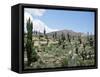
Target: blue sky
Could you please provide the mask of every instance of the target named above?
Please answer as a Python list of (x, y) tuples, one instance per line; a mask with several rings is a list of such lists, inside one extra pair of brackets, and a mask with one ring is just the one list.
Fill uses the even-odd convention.
[(49, 10), (51, 9), (47, 10), (43, 13), (44, 14), (40, 16), (32, 15), (34, 17), (32, 18), (39, 19), (46, 24), (49, 28), (61, 30), (67, 29), (68, 30), (72, 30), (78, 32), (84, 32), (85, 33), (90, 32), (94, 33), (94, 12), (75, 11), (61, 10)]

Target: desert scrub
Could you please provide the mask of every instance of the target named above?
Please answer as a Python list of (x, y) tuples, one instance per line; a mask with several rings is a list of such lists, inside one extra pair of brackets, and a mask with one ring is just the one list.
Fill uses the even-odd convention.
[(32, 48), (32, 56), (31, 54), (32, 58), (32, 62), (34, 62), (38, 60), (39, 59), (39, 55), (38, 57), (36, 50), (35, 52), (35, 48), (36, 47)]
[(62, 65), (60, 66), (64, 67), (67, 67), (68, 65), (68, 58), (66, 57), (62, 59), (61, 63)]

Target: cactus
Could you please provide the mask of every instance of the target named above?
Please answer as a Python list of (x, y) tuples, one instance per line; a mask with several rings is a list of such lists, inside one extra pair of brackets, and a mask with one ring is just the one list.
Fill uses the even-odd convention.
[(79, 44), (82, 44), (81, 34), (80, 36), (79, 34), (78, 38)]
[(26, 25), (27, 25), (27, 39), (26, 48), (28, 61), (28, 65), (29, 67), (34, 57), (37, 55), (36, 53), (35, 56), (33, 55), (32, 54), (33, 51), (35, 54), (35, 51), (34, 52), (32, 46), (33, 47), (32, 35), (33, 31), (32, 33), (33, 28), (33, 24), (30, 19), (31, 18), (29, 18)]
[(69, 42), (71, 42), (71, 38), (69, 33), (67, 33), (67, 38)]
[(44, 27), (44, 37), (46, 35), (46, 31)]
[(45, 36), (47, 40), (47, 46), (49, 42), (48, 35), (45, 35)]
[(61, 45), (61, 39), (59, 37), (58, 44), (59, 45)]
[(65, 36), (62, 32), (61, 37), (62, 42), (66, 41), (65, 40)]
[(77, 55), (78, 53), (78, 47), (76, 45), (76, 49), (75, 50)]
[(90, 46), (93, 46), (94, 41), (93, 40), (92, 36), (91, 34), (89, 41)]

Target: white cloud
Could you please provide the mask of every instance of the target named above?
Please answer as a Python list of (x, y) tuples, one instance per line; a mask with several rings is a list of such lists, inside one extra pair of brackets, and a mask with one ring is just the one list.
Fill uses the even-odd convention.
[(24, 31), (27, 32), (26, 27), (26, 23), (29, 18), (32, 20), (30, 21), (33, 21), (33, 17), (27, 12), (24, 12)]
[(25, 24), (30, 17), (31, 21), (33, 21), (33, 17), (31, 16), (32, 15), (27, 12), (25, 12), (24, 15), (24, 22)]
[(44, 9), (35, 9), (31, 8), (33, 9), (29, 8), (25, 8), (25, 12), (27, 12), (31, 14), (33, 16), (43, 16), (43, 14), (47, 11)]
[(55, 31), (58, 31), (58, 29), (54, 29), (50, 28), (42, 21), (38, 19), (33, 19), (33, 17), (31, 16), (32, 15), (27, 12), (25, 12), (24, 17), (24, 31), (27, 32), (26, 27), (26, 23), (29, 18), (30, 16), (30, 18), (33, 23), (33, 30), (36, 30), (41, 32), (42, 34), (44, 30), (45, 27), (46, 33), (47, 33)]
[(39, 31), (43, 33), (44, 29), (44, 27), (47, 33), (55, 31), (57, 31), (57, 29), (52, 29), (48, 27), (45, 23), (38, 19), (35, 19), (33, 22), (34, 26), (33, 24), (34, 31), (35, 30)]

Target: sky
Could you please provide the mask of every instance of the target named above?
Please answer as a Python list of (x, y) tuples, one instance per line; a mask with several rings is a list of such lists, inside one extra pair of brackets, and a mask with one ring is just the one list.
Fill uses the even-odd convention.
[(62, 10), (46, 9), (37, 9), (29, 8), (25, 8), (25, 12), (24, 13), (25, 17), (24, 21), (25, 20), (24, 22), (26, 22), (26, 20), (30, 17), (33, 22), (33, 27), (34, 29), (38, 29), (38, 31), (43, 32), (44, 28), (47, 30), (47, 33), (54, 31), (63, 30), (72, 30), (76, 32), (81, 32), (85, 33), (89, 32), (94, 34), (94, 12), (78, 11)]

